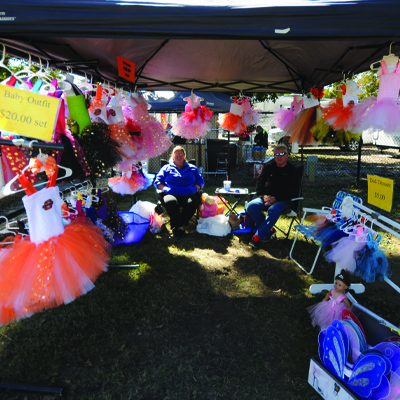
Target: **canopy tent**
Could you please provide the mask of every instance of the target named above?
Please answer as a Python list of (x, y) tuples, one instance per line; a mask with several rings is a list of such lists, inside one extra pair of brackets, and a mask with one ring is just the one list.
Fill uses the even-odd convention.
[[(175, 92), (172, 98), (159, 97), (155, 95), (146, 97), (147, 104), (151, 105), (150, 112), (175, 112), (179, 113), (184, 111), (185, 105), (187, 103), (185, 99), (191, 95), (191, 92)], [(227, 94), (215, 92), (193, 92), (199, 97), (203, 98), (200, 105), (204, 105), (210, 110), (218, 112), (229, 112), (230, 106), (233, 102)]]
[[(309, 91), (311, 87), (329, 84), (356, 73), (368, 70), (370, 65), (389, 53), (390, 43), (400, 38), (398, 23), (400, 4), (397, 0), (248, 0), (204, 0), (201, 6), (193, 6), (192, 0), (66, 0), (62, 1), (44, 0), (33, 2), (29, 0), (12, 1), (4, 0), (0, 12), (0, 40), (6, 47), (7, 53), (24, 58), (31, 54), (34, 60), (48, 60), (50, 66), (66, 70), (68, 66), (75, 73), (93, 75), (96, 80), (108, 80), (132, 90), (182, 90), (264, 92), (284, 93)], [(136, 64), (134, 83), (118, 77), (116, 56), (122, 57)], [(399, 48), (395, 42), (392, 47), (394, 54)]]

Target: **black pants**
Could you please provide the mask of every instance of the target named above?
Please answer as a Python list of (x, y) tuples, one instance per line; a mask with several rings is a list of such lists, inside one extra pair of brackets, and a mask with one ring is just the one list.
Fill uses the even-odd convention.
[(170, 218), (170, 223), (172, 228), (178, 228), (182, 226), (187, 225), (195, 213), (200, 204), (200, 193), (197, 193), (189, 195), (177, 195), (165, 194), (162, 199), (162, 202), (165, 207), (168, 214)]

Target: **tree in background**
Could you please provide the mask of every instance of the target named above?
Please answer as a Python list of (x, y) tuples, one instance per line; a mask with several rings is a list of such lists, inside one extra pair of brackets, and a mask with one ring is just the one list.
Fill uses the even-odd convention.
[(361, 90), (361, 94), (359, 96), (359, 101), (366, 98), (372, 96), (376, 97), (378, 92), (379, 86), (379, 80), (377, 75), (376, 70), (372, 70), (359, 74), (358, 77), (357, 82)]

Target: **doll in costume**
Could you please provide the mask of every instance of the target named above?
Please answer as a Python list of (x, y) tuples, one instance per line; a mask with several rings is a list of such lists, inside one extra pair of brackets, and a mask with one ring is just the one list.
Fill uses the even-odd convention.
[(226, 130), (230, 131), (237, 135), (240, 135), (246, 132), (246, 126), (243, 121), (243, 107), (237, 103), (237, 98), (235, 98), (234, 103), (231, 104), (230, 108), (230, 112), (225, 114), (221, 114), (218, 121), (221, 127)]
[(126, 97), (126, 104), (123, 108), (123, 112), (128, 129), (135, 129), (140, 132), (140, 136), (134, 136), (133, 139), (138, 148), (135, 155), (136, 161), (140, 161), (149, 158), (157, 157), (167, 151), (172, 145), (172, 141), (160, 122), (153, 116), (148, 114), (148, 105), (143, 98), (137, 93), (132, 93), (132, 97)]
[(201, 98), (192, 93), (190, 96), (183, 100), (187, 100), (187, 104), (185, 106), (185, 110), (173, 125), (172, 130), (173, 134), (188, 139), (204, 138), (209, 130), (210, 129), (207, 123), (210, 122), (213, 112), (200, 104)]
[(37, 191), (23, 174), (18, 177), (27, 194), (22, 199), (26, 212), (29, 225), (29, 235), (17, 243), (0, 262), (0, 324), (6, 324), (13, 320), (17, 320), (28, 317), (39, 311), (71, 302), (76, 298), (88, 292), (95, 287), (93, 283), (100, 274), (106, 270), (109, 258), (107, 251), (108, 245), (100, 229), (84, 218), (77, 218), (64, 228), (63, 222), (62, 201), (60, 195), (59, 188), (55, 185), (58, 169), (54, 159), (49, 156), (44, 162), (35, 159), (32, 168), (39, 170), (44, 169), (49, 179), (47, 187)]
[(361, 102), (354, 108), (355, 120), (357, 127), (361, 131), (371, 128), (375, 130), (382, 130), (388, 133), (393, 133), (400, 130), (400, 103), (398, 99), (400, 84), (400, 65), (399, 58), (393, 54), (389, 54), (388, 56), (384, 56), (378, 71), (379, 81), (378, 97), (371, 97)]
[(309, 312), (312, 319), (312, 324), (314, 327), (318, 325), (321, 330), (328, 328), (335, 319), (342, 320), (342, 310), (346, 309), (350, 309), (351, 305), (346, 295), (346, 293), (351, 284), (350, 277), (347, 271), (343, 270), (335, 277), (335, 282), (334, 289), (330, 290), (321, 302), (307, 308), (308, 313)]

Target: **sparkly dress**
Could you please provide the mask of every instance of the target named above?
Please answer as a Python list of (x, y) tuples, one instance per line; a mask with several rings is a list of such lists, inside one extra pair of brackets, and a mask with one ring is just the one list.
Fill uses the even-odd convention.
[(201, 98), (194, 96), (187, 97), (187, 103), (185, 107), (185, 110), (173, 125), (171, 130), (174, 134), (182, 137), (188, 139), (204, 138), (209, 130), (210, 129), (207, 123), (210, 122), (213, 112), (205, 107), (200, 105)]
[(20, 176), (20, 181), (27, 193), (22, 199), (27, 215), (30, 235), (15, 243), (7, 253), (5, 257), (0, 259), (0, 324), (6, 324), (13, 320), (17, 320), (28, 317), (45, 308), (49, 308), (70, 302), (94, 288), (93, 283), (98, 276), (107, 269), (109, 257), (106, 251), (108, 245), (100, 229), (84, 218), (78, 218), (65, 228), (62, 221), (61, 200), (58, 187), (54, 186), (57, 171), (46, 187), (38, 191), (31, 185), (24, 175)]
[(138, 98), (132, 98), (129, 105), (123, 108), (126, 125), (132, 129), (136, 129), (140, 131), (140, 136), (133, 136), (132, 138), (137, 146), (136, 160), (140, 161), (145, 159), (157, 157), (165, 152), (172, 146), (172, 142), (169, 136), (159, 121), (153, 116), (148, 114), (148, 105), (140, 95)]

